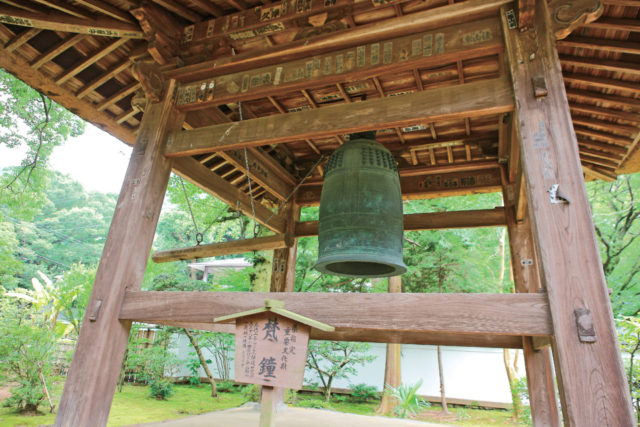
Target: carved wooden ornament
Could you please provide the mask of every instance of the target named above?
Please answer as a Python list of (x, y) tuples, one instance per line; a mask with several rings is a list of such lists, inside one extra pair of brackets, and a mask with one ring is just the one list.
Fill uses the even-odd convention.
[(604, 8), (600, 0), (552, 0), (549, 4), (549, 8), (552, 22), (552, 26), (556, 39), (564, 39), (577, 27), (594, 21), (601, 16)]
[(160, 72), (156, 65), (146, 62), (136, 62), (131, 69), (133, 76), (139, 81), (146, 96), (152, 102), (158, 102), (162, 99), (164, 83), (164, 77)]

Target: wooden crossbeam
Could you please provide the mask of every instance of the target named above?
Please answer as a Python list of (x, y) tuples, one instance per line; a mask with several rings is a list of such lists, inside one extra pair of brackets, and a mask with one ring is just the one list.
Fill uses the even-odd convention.
[(271, 250), (289, 247), (293, 244), (293, 236), (286, 234), (278, 234), (276, 235), (216, 243), (202, 245), (191, 247), (154, 252), (152, 256), (152, 260), (157, 263), (161, 263), (182, 260), (193, 260), (193, 259), (244, 253), (254, 251)]
[(494, 16), (500, 6), (509, 3), (509, 0), (471, 0), (422, 11), (396, 18), (357, 27), (346, 32), (342, 31), (311, 39), (300, 40), (289, 43), (286, 47), (275, 46), (258, 55), (253, 52), (239, 54), (234, 57), (229, 57), (217, 59), (183, 67), (167, 72), (167, 76), (184, 81), (191, 81), (218, 76), (245, 70), (250, 70), (270, 64), (299, 59), (308, 56), (309, 52), (313, 52), (318, 55), (337, 50), (376, 42), (381, 39), (393, 38), (464, 22), (468, 22), (490, 16)]
[(576, 67), (583, 67), (587, 69), (619, 72), (635, 76), (640, 75), (640, 64), (634, 62), (614, 61), (616, 60), (601, 59), (594, 61), (593, 58), (573, 56), (569, 55), (560, 55), (560, 61), (564, 64)]
[(75, 4), (80, 4), (86, 7), (95, 11), (109, 16), (115, 19), (125, 22), (134, 24), (136, 22), (130, 14), (102, 0), (74, 0)]
[(0, 23), (29, 27), (48, 30), (87, 34), (98, 36), (138, 38), (143, 38), (144, 35), (140, 28), (135, 25), (109, 18), (84, 19), (60, 13), (52, 12), (46, 14), (42, 13), (36, 13), (1, 4), (0, 5)]
[(173, 133), (168, 143), (166, 155), (170, 157), (179, 157), (216, 151), (222, 151), (246, 147), (289, 142), (369, 130), (375, 130), (399, 126), (407, 126), (426, 121), (450, 120), (511, 112), (514, 107), (512, 91), (506, 78), (499, 78), (443, 88), (439, 88), (407, 95), (373, 100), (350, 104), (338, 104), (318, 109), (299, 112), (294, 115), (285, 114), (265, 117), (227, 124), (223, 124)]
[(254, 202), (253, 207), (249, 198), (246, 194), (226, 181), (192, 158), (180, 158), (175, 160), (173, 164), (174, 172), (186, 179), (203, 190), (216, 197), (231, 206), (232, 208), (241, 210), (244, 214), (253, 218), (253, 213), (255, 210), (255, 219), (260, 223), (274, 232), (281, 233), (285, 232), (286, 227), (285, 220), (280, 216), (275, 214), (260, 203)]
[(6, 43), (4, 47), (6, 51), (11, 52), (15, 51), (17, 49), (32, 38), (36, 36), (41, 30), (39, 29), (33, 28), (23, 32), (16, 36), (7, 43)]
[(631, 54), (640, 55), (640, 46), (636, 43), (625, 41), (605, 39), (601, 39), (589, 37), (571, 36), (557, 42), (559, 47), (563, 47), (583, 49), (591, 49), (609, 52), (626, 53)]
[(137, 90), (141, 87), (140, 82), (135, 81), (130, 84), (124, 87), (116, 93), (105, 99), (97, 105), (97, 110), (102, 111), (106, 109), (115, 103), (122, 99), (126, 97)]
[[(503, 49), (500, 25), (498, 18), (488, 18), (474, 22), (451, 26), (398, 38), (383, 40), (349, 49), (335, 50), (325, 55), (308, 56), (299, 60), (282, 63), (271, 63), (266, 66), (254, 69), (248, 74), (244, 71), (196, 81), (184, 85), (179, 89), (178, 105), (182, 110), (201, 109), (211, 105), (220, 105), (247, 99), (273, 96), (290, 91), (336, 85), (346, 102), (350, 101), (348, 94), (355, 86), (344, 87), (341, 83), (345, 81), (353, 82), (367, 79), (389, 72), (398, 73), (403, 71), (434, 67), (439, 64), (496, 54)], [(316, 105), (307, 92), (303, 92), (311, 104)], [(208, 89), (214, 84), (213, 90)]]
[(563, 78), (565, 82), (583, 84), (588, 86), (592, 86), (605, 89), (619, 90), (625, 92), (629, 92), (637, 94), (640, 94), (640, 86), (636, 82), (626, 81), (619, 79), (612, 79), (576, 73), (563, 73)]
[[(488, 227), (501, 226), (506, 225), (504, 208), (498, 207), (493, 209), (464, 211), (442, 212), (407, 214), (404, 215), (404, 231), (410, 231), (461, 228)], [(295, 237), (303, 237), (316, 236), (318, 233), (318, 221), (306, 221), (302, 222), (296, 222), (295, 229)]]
[(31, 0), (35, 2), (49, 7), (60, 11), (66, 14), (71, 15), (75, 17), (84, 19), (88, 19), (90, 16), (87, 12), (80, 9), (60, 0)]
[(201, 324), (211, 324), (214, 318), (263, 306), (265, 298), (283, 300), (287, 309), (335, 327), (335, 333), (318, 334), (311, 337), (318, 339), (369, 341), (409, 342), (410, 338), (420, 334), (460, 334), (469, 339), (474, 335), (487, 336), (547, 336), (552, 334), (546, 296), (536, 294), (417, 294), (300, 293), (220, 292), (126, 292), (119, 320), (164, 324), (177, 322)]
[(93, 80), (81, 88), (77, 93), (77, 98), (82, 98), (86, 96), (91, 92), (102, 85), (122, 72), (132, 66), (131, 61), (127, 58), (126, 58), (111, 67), (103, 74), (98, 76)]
[(74, 34), (69, 36), (63, 41), (59, 44), (55, 45), (32, 62), (31, 66), (35, 69), (39, 68), (43, 65), (59, 55), (76, 44), (85, 39), (87, 36), (83, 34)]

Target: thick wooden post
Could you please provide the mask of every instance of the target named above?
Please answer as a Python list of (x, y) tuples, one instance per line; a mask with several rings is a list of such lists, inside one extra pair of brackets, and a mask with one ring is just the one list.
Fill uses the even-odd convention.
[(156, 104), (149, 103), (142, 121), (105, 245), (76, 349), (66, 382), (55, 425), (59, 427), (102, 426), (106, 425), (128, 338), (131, 322), (122, 322), (118, 320), (125, 290), (139, 290), (149, 255), (171, 169), (171, 160), (164, 158), (164, 148), (168, 132), (178, 130), (183, 122), (183, 115), (176, 112), (174, 105), (175, 81), (165, 85), (163, 99)]
[[(398, 388), (401, 384), (401, 344), (393, 343), (386, 343), (386, 356), (385, 369), (382, 400), (376, 412), (377, 414), (386, 414), (391, 412), (397, 404), (397, 399), (393, 398), (390, 394), (385, 391), (387, 386)], [(393, 276), (388, 278), (388, 293), (402, 293), (402, 283), (401, 276)]]
[[(297, 253), (297, 238), (293, 238), (293, 242), (290, 247), (274, 250), (270, 290), (273, 292), (293, 292), (295, 283), (295, 272)], [(295, 235), (295, 224), (300, 215), (300, 208), (292, 202), (284, 207), (284, 215), (287, 221), (286, 230), (285, 232), (293, 236)]]
[[(506, 9), (502, 11), (506, 51), (513, 83), (518, 118), (517, 122), (529, 216), (539, 262), (538, 267), (542, 285), (547, 290), (554, 333), (553, 347), (565, 422), (569, 426), (631, 426), (635, 425), (607, 290), (582, 174), (576, 138), (573, 129), (556, 48), (551, 16), (546, 1), (538, 0), (536, 4), (534, 28), (522, 33), (507, 22)], [(579, 11), (563, 10), (561, 16), (582, 17)], [(570, 9), (571, 4), (561, 5), (555, 2), (555, 7)]]
[[(523, 337), (523, 347), (533, 425), (537, 427), (560, 426), (559, 415), (555, 395), (554, 380), (552, 371), (550, 351), (548, 347), (534, 349), (531, 337)], [(505, 212), (509, 237), (511, 260), (516, 291), (520, 293), (535, 293), (542, 290), (537, 267), (537, 261), (529, 222), (526, 216), (519, 224), (516, 220), (515, 206), (507, 206)]]

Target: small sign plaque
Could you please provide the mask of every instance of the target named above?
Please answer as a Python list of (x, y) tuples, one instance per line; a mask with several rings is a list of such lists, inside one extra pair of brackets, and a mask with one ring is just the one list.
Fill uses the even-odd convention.
[(309, 336), (310, 326), (297, 322), (272, 312), (267, 312), (236, 319), (236, 341), (235, 378), (237, 382), (295, 389), (302, 388)]

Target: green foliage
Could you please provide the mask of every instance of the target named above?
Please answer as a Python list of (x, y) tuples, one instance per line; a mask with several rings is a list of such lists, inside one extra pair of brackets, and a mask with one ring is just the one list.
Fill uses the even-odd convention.
[(15, 215), (29, 217), (38, 211), (38, 205), (42, 200), (42, 192), (48, 184), (47, 162), (55, 146), (62, 145), (69, 137), (78, 136), (84, 132), (85, 122), (6, 72), (0, 70), (0, 96), (3, 100), (0, 104), (0, 145), (25, 151), (25, 157), (20, 166), (6, 170), (0, 176), (0, 205), (9, 206)]
[(4, 295), (0, 295), (0, 372), (4, 372), (9, 381), (17, 383), (16, 387), (12, 388), (10, 398), (5, 401), (4, 405), (13, 407), (23, 411), (35, 412), (45, 397), (43, 385), (50, 377), (52, 361), (56, 342), (56, 338), (50, 326), (48, 318), (31, 303), (18, 300)]
[(235, 384), (234, 382), (229, 380), (224, 380), (226, 381), (222, 381), (217, 384), (217, 391), (226, 393), (231, 392), (235, 390)]
[[(520, 377), (515, 383), (513, 388), (515, 392), (518, 396), (518, 400), (521, 404), (524, 402), (530, 402), (528, 388), (527, 377)], [(518, 421), (521, 425), (532, 426), (531, 409), (529, 405), (522, 405), (520, 409), (520, 416), (518, 417)], [(516, 399), (511, 399), (514, 401)]]
[(636, 413), (636, 419), (640, 424), (640, 363), (637, 358), (640, 358), (640, 317), (625, 317), (617, 320), (618, 338), (623, 352), (629, 355), (629, 358), (623, 358), (627, 374), (627, 378), (633, 406)]
[(333, 380), (340, 378), (347, 378), (351, 375), (357, 374), (356, 366), (363, 366), (367, 363), (375, 360), (376, 356), (367, 354), (371, 346), (367, 343), (352, 342), (320, 341), (310, 340), (309, 345), (306, 366), (310, 372), (311, 377), (317, 377), (321, 382), (324, 388), (325, 401), (329, 401), (331, 397), (331, 391)]
[[(199, 375), (200, 361), (197, 357), (192, 357), (186, 361), (186, 366), (191, 374), (189, 378), (189, 385), (199, 385), (200, 383)], [(196, 353), (190, 353), (190, 356), (194, 356)]]
[(365, 383), (361, 383), (356, 385), (350, 385), (351, 391), (351, 396), (354, 401), (359, 402), (365, 402), (371, 399), (378, 397), (377, 388), (374, 386), (368, 385)]
[(395, 388), (388, 385), (386, 387), (387, 392), (398, 402), (394, 410), (394, 414), (401, 418), (406, 418), (411, 415), (416, 415), (431, 405), (416, 394), (423, 382), (422, 379), (413, 385), (407, 384), (401, 384), (399, 387)]
[(245, 402), (259, 402), (261, 397), (260, 392), (260, 387), (254, 384), (250, 384), (243, 387), (241, 391), (243, 398)]
[(325, 409), (330, 407), (331, 406), (329, 402), (320, 400), (313, 400), (301, 399), (296, 406), (304, 408), (321, 409)]
[(170, 378), (162, 377), (157, 378), (153, 377), (148, 381), (149, 389), (149, 396), (161, 400), (167, 400), (173, 393), (173, 386)]
[(615, 317), (624, 316), (636, 316), (640, 311), (640, 257), (636, 254), (640, 253), (640, 199), (638, 192), (640, 185), (640, 173), (626, 176), (621, 176), (615, 181), (608, 183), (597, 181), (587, 184), (592, 210), (596, 233), (599, 241), (603, 267), (611, 293), (611, 301)]

